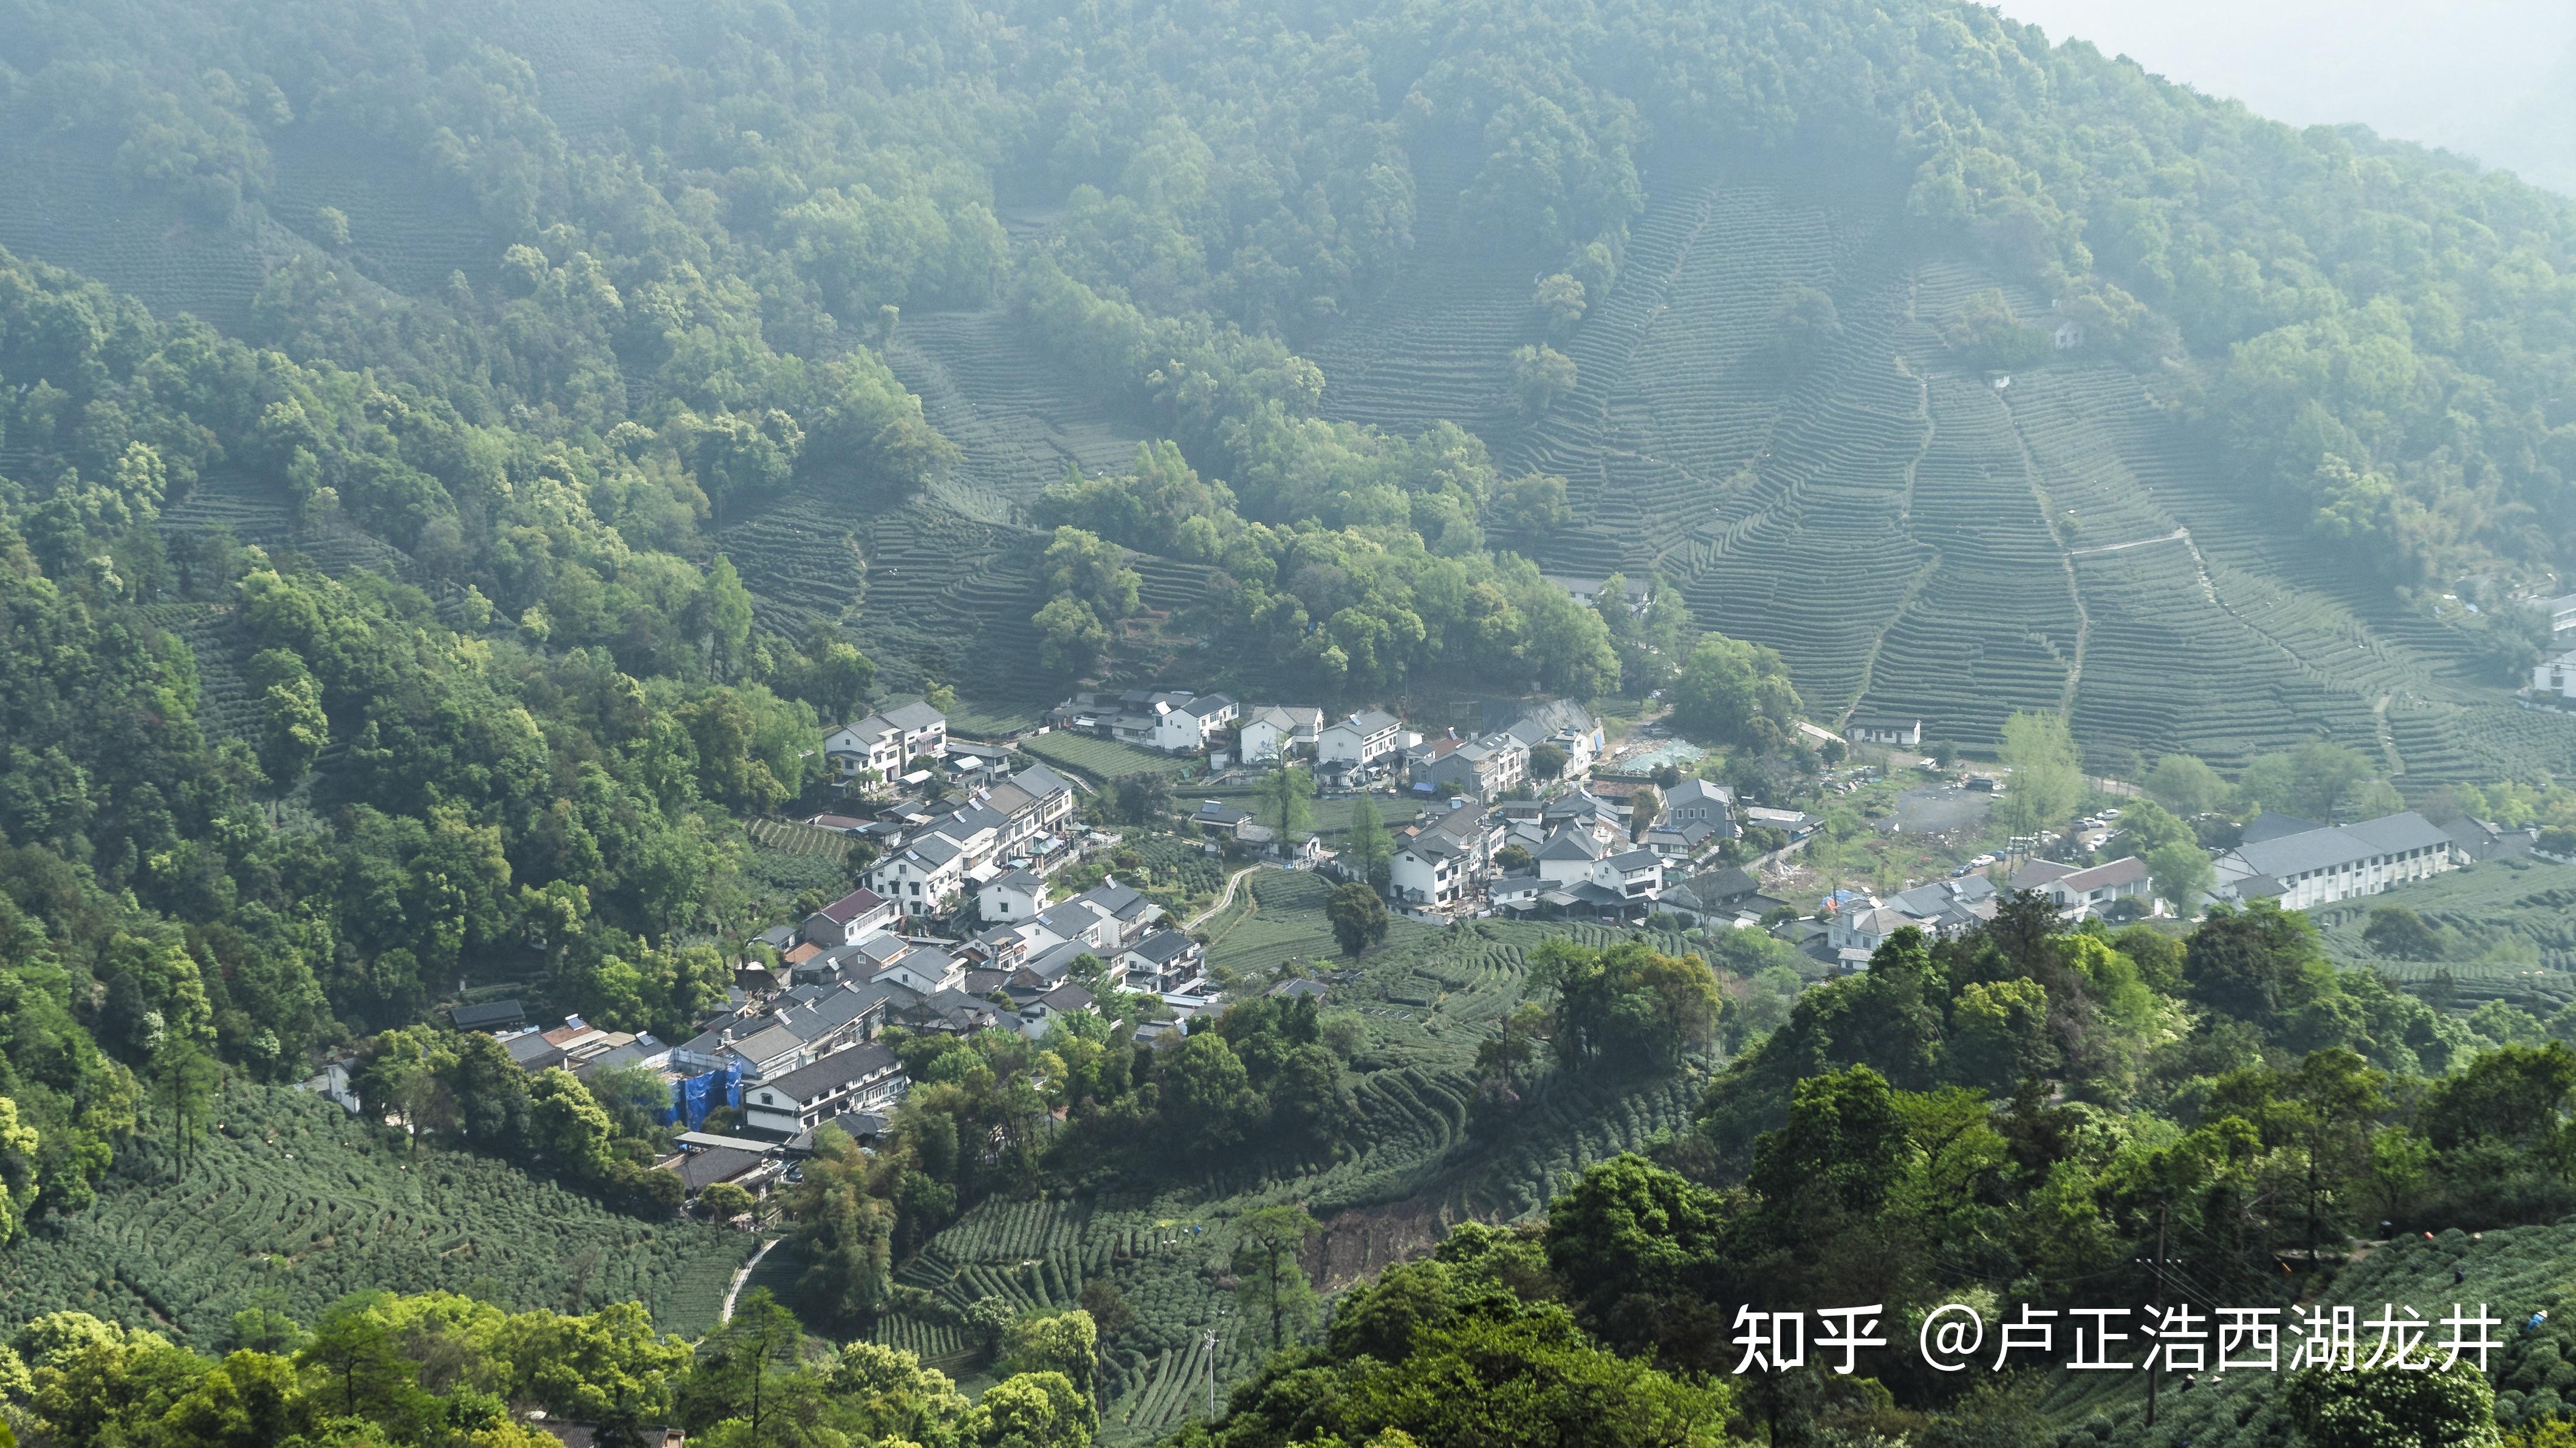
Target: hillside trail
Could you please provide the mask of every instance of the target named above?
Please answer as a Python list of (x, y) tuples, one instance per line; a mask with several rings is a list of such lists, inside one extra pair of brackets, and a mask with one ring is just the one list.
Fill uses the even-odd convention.
[(784, 1239), (775, 1237), (765, 1240), (750, 1258), (739, 1268), (730, 1281), (720, 1306), (720, 1323), (729, 1322), (734, 1314), (738, 1297), (749, 1277), (768, 1253)]
[(1185, 922), (1181, 928), (1186, 931), (1195, 929), (1230, 906), (1241, 881), (1262, 867), (1256, 863), (1234, 873), (1227, 881), (1224, 889), (1214, 903), (1205, 910)]

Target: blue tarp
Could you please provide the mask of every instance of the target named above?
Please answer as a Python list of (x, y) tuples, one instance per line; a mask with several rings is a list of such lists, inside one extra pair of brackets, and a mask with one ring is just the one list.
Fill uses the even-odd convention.
[(742, 1104), (740, 1063), (730, 1063), (724, 1067), (674, 1082), (672, 1113), (662, 1119), (684, 1121), (690, 1130), (700, 1129), (710, 1111), (717, 1105), (739, 1109)]

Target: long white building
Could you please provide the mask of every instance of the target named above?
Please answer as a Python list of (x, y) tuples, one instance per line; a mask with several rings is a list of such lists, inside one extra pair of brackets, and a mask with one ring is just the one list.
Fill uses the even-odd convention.
[(2217, 855), (2213, 861), (2220, 898), (2274, 898), (2284, 909), (2299, 909), (2376, 894), (2395, 886), (2447, 871), (2458, 863), (2451, 837), (2417, 813), (2410, 811), (2349, 825), (2327, 826), (2245, 843)]

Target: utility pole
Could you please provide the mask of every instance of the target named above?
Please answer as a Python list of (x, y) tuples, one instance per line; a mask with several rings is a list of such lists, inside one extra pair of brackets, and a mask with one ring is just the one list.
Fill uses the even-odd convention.
[[(2167, 1206), (2160, 1206), (2158, 1214), (2158, 1235), (2154, 1262), (2155, 1278), (2155, 1307), (2160, 1331), (2164, 1314), (2164, 1271), (2167, 1246)], [(2157, 1420), (2158, 1388), (2163, 1367), (2162, 1347), (2160, 1343), (2156, 1357), (2150, 1363), (2146, 1424), (2153, 1429)]]
[(1207, 1354), (1207, 1418), (1212, 1423), (1216, 1415), (1215, 1402), (1215, 1392), (1217, 1373), (1216, 1353), (1217, 1347), (1217, 1335), (1212, 1328), (1205, 1331), (1203, 1341)]

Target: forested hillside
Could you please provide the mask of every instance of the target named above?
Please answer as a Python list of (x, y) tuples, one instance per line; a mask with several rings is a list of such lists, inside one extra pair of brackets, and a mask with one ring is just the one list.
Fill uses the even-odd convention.
[[(1496, 548), (1566, 571), (1664, 577), (1700, 625), (1780, 648), (1813, 705), (1917, 711), (1972, 744), (2015, 708), (2069, 708), (2089, 746), (2236, 760), (2320, 731), (2437, 778), (2566, 768), (2570, 737), (2492, 707), (2535, 641), (2503, 601), (2570, 563), (2568, 202), (2395, 144), (2287, 130), (1968, 7), (1429, 8), (1160, 6), (1109, 12), (726, 6), (173, 7), (13, 8), (0, 243), (312, 365), (327, 361), (641, 481), (580, 487), (631, 547), (734, 558), (773, 654), (843, 624), (898, 678), (1044, 692), (1015, 656), (1150, 672), (1168, 643), (1213, 636), (1232, 667), (1285, 665), (1349, 695), (1443, 674), (1592, 682), (1605, 659)], [(105, 486), (128, 433), (169, 454), (173, 527), (229, 519), (244, 541), (281, 536), (331, 488), (329, 562), (367, 557), (578, 638), (609, 635), (587, 579), (531, 575), (465, 459), (368, 472), (97, 418), (78, 380), (24, 357), (1, 469), (41, 493), (70, 465)], [(1141, 589), (1053, 610), (1037, 529), (1069, 523), (1133, 551)], [(1146, 466), (1143, 513), (1039, 500), (1071, 468), (1114, 481), (1157, 434), (1217, 490), (1175, 501)]]

